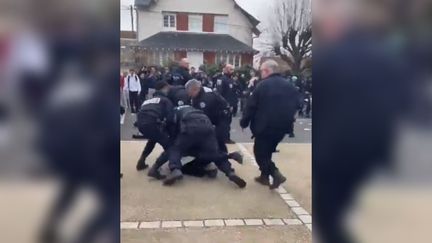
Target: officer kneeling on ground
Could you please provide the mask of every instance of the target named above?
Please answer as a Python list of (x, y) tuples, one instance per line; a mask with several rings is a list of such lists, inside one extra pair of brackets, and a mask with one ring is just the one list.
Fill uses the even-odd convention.
[[(154, 98), (148, 100), (143, 103), (137, 117), (137, 125), (139, 130), (148, 141), (136, 166), (137, 170), (142, 170), (147, 168), (148, 166), (145, 162), (146, 159), (152, 151), (157, 143), (159, 144), (167, 151), (171, 143), (170, 137), (167, 128), (169, 124), (173, 119), (173, 111), (174, 107), (167, 95), (170, 87), (164, 82), (159, 82), (156, 86), (157, 91), (154, 94)], [(149, 176), (155, 177), (161, 179), (164, 177), (156, 170), (149, 171)], [(166, 160), (166, 154), (162, 153), (158, 158), (156, 162)]]
[[(185, 105), (190, 103), (190, 99), (184, 87), (185, 86), (170, 86), (166, 81), (161, 81), (156, 84), (157, 90), (163, 90), (163, 93), (167, 93), (167, 96), (175, 106)], [(182, 167), (182, 172), (189, 175), (203, 177), (201, 176), (208, 175), (211, 177), (215, 177), (217, 173), (217, 168), (211, 167), (212, 164), (208, 165), (204, 164), (199, 158), (195, 158), (192, 162), (187, 163), (186, 165)], [(148, 172), (148, 175), (157, 179), (163, 179), (163, 176), (159, 172), (159, 168), (168, 161), (167, 151), (164, 151), (159, 157)], [(241, 154), (238, 152), (234, 152), (227, 154), (226, 152), (222, 151), (226, 154), (227, 158), (232, 159), (236, 161), (241, 164), (243, 159)], [(192, 151), (188, 152), (187, 155), (192, 155), (196, 153), (193, 149)], [(170, 134), (171, 142), (176, 134)], [(147, 154), (151, 154), (151, 149), (145, 150)], [(166, 129), (172, 132), (173, 132), (173, 129)]]
[[(155, 85), (155, 89), (162, 92), (158, 92), (157, 96), (162, 96), (162, 100), (167, 98), (171, 101), (174, 106), (185, 105), (190, 103), (190, 99), (187, 94), (185, 90), (184, 86), (171, 86), (165, 81), (158, 81)], [(144, 120), (147, 116), (145, 114), (149, 113), (149, 110), (156, 109), (163, 109), (163, 107), (158, 104), (151, 103), (153, 104), (146, 107), (146, 111), (144, 112)], [(154, 148), (153, 141), (146, 146), (145, 152), (143, 160), (152, 152)], [(148, 167), (142, 162), (137, 165), (137, 170), (139, 171)], [(156, 176), (156, 178), (161, 177), (154, 169), (149, 171), (150, 176)], [(136, 136), (138, 135), (133, 135), (134, 138), (147, 138), (142, 135)], [(160, 159), (160, 163), (164, 163), (162, 159), (168, 155), (162, 153), (162, 156), (165, 156)], [(161, 120), (167, 119), (165, 118), (158, 118)], [(138, 126), (138, 121), (135, 125)], [(157, 164), (156, 167), (160, 167)], [(165, 124), (160, 124), (163, 125)]]
[[(294, 121), (294, 115), (297, 109), (298, 101), (298, 93), (294, 86), (285, 79), (277, 72), (278, 64), (272, 60), (268, 60), (261, 65), (261, 75), (263, 79), (257, 86), (248, 100), (242, 119), (240, 121), (240, 125), (243, 129), (250, 125), (252, 133), (255, 138), (254, 145), (254, 155), (261, 171), (261, 175), (255, 179), (258, 183), (269, 186), (272, 189), (278, 188), (286, 179), (279, 171), (272, 159), (272, 154), (275, 150), (279, 142), (284, 138), (285, 134), (292, 132), (292, 125)], [(270, 185), (269, 176), (273, 176), (273, 184)]]
[(226, 153), (220, 151), (216, 137), (214, 126), (206, 115), (202, 111), (189, 106), (178, 106), (174, 112), (174, 124), (177, 135), (175, 140), (172, 146), (169, 150), (169, 166), (171, 173), (164, 181), (164, 185), (170, 185), (183, 178), (182, 169), (181, 157), (188, 154), (192, 150), (196, 151), (195, 157), (202, 161), (205, 161), (209, 163), (213, 161), (220, 170), (233, 182), (241, 188), (246, 187), (246, 182), (238, 176), (236, 175), (229, 162)]

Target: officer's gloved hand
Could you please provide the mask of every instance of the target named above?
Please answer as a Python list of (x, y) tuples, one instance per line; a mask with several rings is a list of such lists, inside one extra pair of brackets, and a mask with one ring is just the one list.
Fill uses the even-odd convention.
[(247, 120), (241, 119), (240, 122), (241, 129), (242, 127), (243, 129), (248, 127), (249, 123), (248, 125), (249, 122)]

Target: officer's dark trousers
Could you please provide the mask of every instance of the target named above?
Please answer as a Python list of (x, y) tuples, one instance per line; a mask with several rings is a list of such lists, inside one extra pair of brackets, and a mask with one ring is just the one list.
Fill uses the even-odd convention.
[(218, 144), (220, 148), (223, 152), (227, 152), (228, 151), (225, 143), (229, 140), (230, 140), (230, 132), (231, 116), (223, 118), (217, 126), (216, 124), (216, 135)]
[(242, 97), (240, 101), (240, 111), (243, 112), (245, 108), (247, 100), (247, 97)]
[[(169, 166), (170, 170), (178, 169), (182, 169), (181, 157), (185, 155), (190, 155), (194, 156), (202, 161), (206, 163), (214, 162), (219, 169), (227, 175), (233, 171), (227, 155), (219, 149), (218, 143), (214, 132), (206, 134), (189, 133), (182, 133), (178, 135), (173, 145), (169, 150)], [(190, 153), (190, 151), (197, 151), (194, 153)]]
[(232, 108), (232, 116), (236, 117), (235, 116), (237, 115), (238, 109), (238, 101), (234, 102), (231, 104)]
[[(155, 124), (151, 124), (139, 125), (139, 130), (143, 135), (144, 138), (148, 139), (147, 143), (142, 153), (141, 158), (143, 158), (144, 159), (148, 157), (153, 150), (156, 144), (157, 143), (161, 145), (164, 149), (166, 151), (168, 150), (171, 143), (170, 139), (167, 133), (156, 123)], [(158, 160), (163, 159), (163, 157), (167, 154), (163, 153), (159, 156)]]
[(259, 166), (260, 170), (262, 174), (267, 176), (273, 174), (277, 168), (275, 164), (272, 160), (272, 153), (275, 151), (278, 144), (283, 138), (286, 132), (284, 130), (283, 132), (275, 130), (273, 131), (270, 130), (255, 136), (254, 151), (255, 158)]
[(311, 104), (310, 100), (309, 100), (306, 105), (306, 110), (305, 110), (307, 118), (308, 117), (310, 117), (311, 108)]
[(133, 113), (138, 112), (138, 111), (140, 107), (140, 100), (138, 96), (138, 92), (136, 91), (129, 91), (129, 96), (131, 111)]
[(230, 136), (226, 134), (226, 131), (227, 129), (225, 124), (221, 124), (221, 125), (216, 126), (216, 136), (217, 142), (219, 147), (222, 152), (226, 152), (227, 154), (228, 150), (227, 147), (225, 142), (226, 142), (229, 137)]
[(146, 99), (147, 91), (148, 90), (141, 90), (140, 94), (139, 95), (139, 101), (141, 105)]

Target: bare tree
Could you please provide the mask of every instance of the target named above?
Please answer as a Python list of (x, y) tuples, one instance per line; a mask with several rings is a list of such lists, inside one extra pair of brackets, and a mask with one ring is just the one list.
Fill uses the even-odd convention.
[(276, 4), (273, 17), (270, 24), (271, 28), (269, 29), (271, 38), (268, 47), (291, 67), (292, 73), (296, 75), (300, 75), (312, 67), (311, 61), (312, 51), (311, 1), (312, 0), (281, 0)]

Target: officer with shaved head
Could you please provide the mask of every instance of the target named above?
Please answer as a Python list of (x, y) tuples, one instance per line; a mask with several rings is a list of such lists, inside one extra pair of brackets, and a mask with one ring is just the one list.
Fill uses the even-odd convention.
[(187, 58), (182, 58), (179, 62), (179, 66), (173, 70), (171, 84), (174, 85), (182, 85), (184, 86), (186, 82), (192, 78), (189, 71), (189, 62)]
[[(241, 90), (238, 83), (233, 80), (234, 67), (230, 64), (226, 64), (223, 70), (223, 75), (216, 80), (216, 89), (219, 94), (227, 101), (230, 107), (231, 114), (233, 110), (237, 110), (238, 102), (238, 98), (240, 94)], [(224, 125), (226, 126), (224, 130), (225, 132), (224, 139), (226, 143), (232, 144), (234, 143), (230, 138), (230, 126), (231, 120), (228, 120), (228, 123)]]

